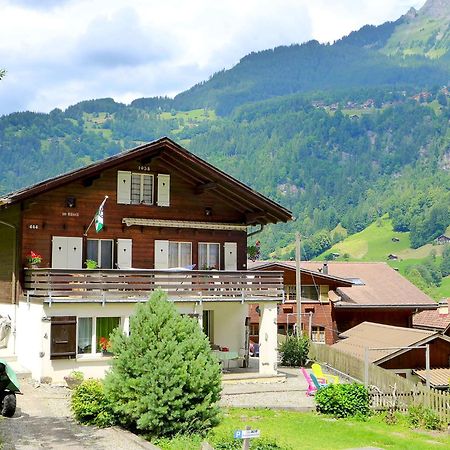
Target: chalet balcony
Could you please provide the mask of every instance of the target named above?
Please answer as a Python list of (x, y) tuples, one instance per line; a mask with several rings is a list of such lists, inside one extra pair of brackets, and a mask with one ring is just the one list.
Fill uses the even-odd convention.
[(41, 268), (37, 269), (25, 269), (24, 294), (28, 299), (39, 298), (47, 303), (58, 302), (79, 302), (84, 301), (103, 302), (130, 302), (145, 301), (156, 289), (166, 291), (170, 300), (180, 302), (204, 301), (225, 302), (233, 301), (248, 302), (284, 301), (283, 272), (261, 271), (233, 271), (161, 270), (137, 269), (126, 270), (112, 269), (79, 269), (81, 270)]

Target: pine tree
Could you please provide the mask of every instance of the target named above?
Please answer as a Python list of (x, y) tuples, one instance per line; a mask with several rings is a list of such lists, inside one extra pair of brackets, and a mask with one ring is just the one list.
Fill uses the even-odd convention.
[(208, 340), (194, 319), (180, 316), (173, 304), (167, 301), (167, 295), (160, 291), (153, 294), (147, 303), (138, 305), (137, 312), (130, 320), (130, 336), (126, 336), (116, 330), (111, 339), (112, 350), (115, 356), (112, 364), (112, 368), (105, 378), (105, 391), (121, 424), (131, 429), (155, 436), (169, 436), (179, 433), (201, 432), (217, 424), (219, 412), (218, 402), (220, 398), (221, 386), (221, 378), (219, 364), (211, 352)]

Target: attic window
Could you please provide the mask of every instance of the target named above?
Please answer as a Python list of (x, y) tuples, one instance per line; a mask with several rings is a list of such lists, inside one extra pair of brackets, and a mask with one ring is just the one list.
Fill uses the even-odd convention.
[(354, 285), (365, 285), (364, 281), (359, 278), (347, 278), (345, 279), (349, 281)]

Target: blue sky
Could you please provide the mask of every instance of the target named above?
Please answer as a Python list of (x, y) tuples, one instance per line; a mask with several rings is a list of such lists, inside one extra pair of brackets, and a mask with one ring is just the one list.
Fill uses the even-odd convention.
[(366, 24), (379, 24), (389, 20), (395, 20), (412, 6), (420, 8), (426, 0), (169, 0), (0, 0), (0, 68), (7, 68), (7, 77), (0, 82), (0, 114), (26, 110), (47, 112), (56, 107), (63, 108), (82, 100), (107, 97), (127, 103), (136, 98), (163, 95), (172, 96), (207, 78), (216, 71), (233, 66), (249, 52), (316, 39), (322, 42), (331, 42)]

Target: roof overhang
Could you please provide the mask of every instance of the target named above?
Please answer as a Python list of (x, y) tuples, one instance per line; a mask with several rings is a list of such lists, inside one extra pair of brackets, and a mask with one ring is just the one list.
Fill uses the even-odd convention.
[(31, 186), (6, 195), (0, 201), (0, 208), (15, 203), (23, 201), (45, 192), (65, 185), (72, 182), (98, 176), (102, 171), (120, 166), (125, 163), (135, 160), (148, 162), (155, 158), (159, 158), (166, 166), (179, 172), (192, 184), (194, 191), (200, 195), (204, 190), (213, 189), (215, 194), (241, 212), (245, 220), (245, 225), (251, 225), (293, 221), (292, 213), (285, 208), (191, 153), (167, 137), (160, 139), (110, 157), (92, 164), (43, 181)]
[(334, 304), (336, 308), (347, 309), (394, 309), (392, 308), (399, 309), (435, 309), (434, 305), (426, 304), (414, 304), (410, 305), (388, 304), (381, 304), (377, 305), (371, 304), (366, 304), (348, 303), (342, 301)]

